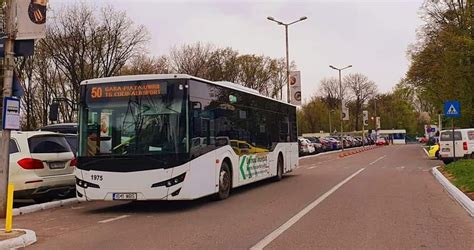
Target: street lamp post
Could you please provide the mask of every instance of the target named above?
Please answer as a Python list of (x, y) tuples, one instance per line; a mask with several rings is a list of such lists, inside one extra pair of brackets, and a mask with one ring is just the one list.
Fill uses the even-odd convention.
[[(273, 18), (273, 17), (270, 16), (266, 18), (269, 20), (275, 22), (279, 25), (283, 25), (285, 28), (286, 49), (286, 65), (287, 73), (286, 71), (287, 81), (287, 101), (289, 104), (290, 100), (289, 82), (290, 80), (289, 58), (289, 54), (288, 35), (288, 26), (307, 19), (306, 15), (297, 20), (289, 23), (284, 23)], [(282, 95), (283, 97), (282, 90), (283, 88), (280, 89), (280, 95), (282, 99)]]
[(344, 151), (344, 144), (342, 136), (343, 136), (343, 107), (344, 109), (343, 95), (342, 82), (341, 75), (341, 71), (345, 69), (353, 67), (351, 66), (353, 65), (349, 65), (343, 68), (337, 68), (331, 65), (329, 65), (329, 67), (335, 70), (338, 70), (339, 74), (339, 85), (340, 89), (341, 107), (341, 131), (341, 135), (342, 151)]
[(334, 110), (330, 110), (328, 113), (329, 123), (329, 133), (331, 134), (332, 133), (331, 118), (331, 113), (335, 111)]

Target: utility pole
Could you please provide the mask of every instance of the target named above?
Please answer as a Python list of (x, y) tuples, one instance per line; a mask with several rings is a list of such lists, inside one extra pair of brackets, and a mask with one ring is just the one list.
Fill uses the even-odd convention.
[[(5, 47), (4, 68), (3, 91), (3, 97), (2, 101), (7, 97), (11, 97), (12, 93), (12, 87), (13, 71), (15, 66), (14, 61), (14, 54), (13, 49), (16, 32), (14, 25), (14, 15), (13, 0), (6, 0), (5, 19), (5, 26), (6, 36)], [(9, 153), (10, 129), (2, 129), (2, 136), (0, 144), (0, 217), (4, 219), (6, 215), (7, 199), (7, 190), (9, 179)]]
[(341, 106), (340, 126), (341, 129), (340, 134), (340, 138), (342, 145), (342, 151), (344, 151), (343, 129), (344, 111), (343, 91), (342, 84), (341, 71), (352, 67), (352, 65), (349, 65), (343, 68), (337, 68), (332, 65), (329, 65), (329, 67), (339, 72), (339, 86), (340, 90)]
[[(281, 22), (270, 16), (267, 19), (285, 27), (285, 31), (286, 51), (286, 67), (287, 87), (287, 103), (290, 103), (290, 75), (289, 56), (289, 51), (288, 32), (288, 27), (291, 25), (296, 23), (307, 19), (308, 18), (304, 16), (297, 20), (290, 23), (285, 23)], [(282, 100), (283, 92), (283, 88), (280, 89), (280, 95)]]

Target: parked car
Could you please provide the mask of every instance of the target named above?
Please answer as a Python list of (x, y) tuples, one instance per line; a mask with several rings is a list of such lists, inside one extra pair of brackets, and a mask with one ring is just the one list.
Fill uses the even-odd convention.
[(309, 140), (302, 137), (300, 137), (299, 139), (298, 137), (299, 153), (300, 155), (304, 155), (311, 154), (315, 152), (315, 149), (313, 145)]
[(78, 142), (78, 138), (77, 134), (64, 134), (66, 140), (75, 156), (77, 155)]
[(453, 130), (445, 130), (441, 131), (440, 136), (440, 149), (439, 154), (442, 161), (446, 164), (452, 161), (453, 157), (460, 158), (474, 158), (474, 128), (470, 128), (466, 129), (457, 129), (454, 131), (455, 149), (455, 156), (453, 150)]
[(327, 139), (330, 143), (331, 147), (330, 150), (336, 150), (340, 148), (340, 142), (336, 139), (331, 137), (327, 137)]
[(319, 138), (317, 137), (305, 137), (305, 139), (307, 139), (312, 143), (314, 148), (315, 148), (315, 153), (319, 153), (323, 151), (323, 146)]
[(248, 154), (252, 154), (259, 153), (268, 152), (268, 150), (263, 148), (259, 148), (245, 141), (237, 140), (230, 140), (230, 144), (233, 149), (234, 149), (235, 153), (239, 155)]
[(78, 124), (76, 123), (60, 123), (56, 124), (53, 124), (42, 127), (39, 129), (37, 130), (42, 131), (48, 131), (66, 134), (77, 134), (78, 132)]
[(33, 131), (27, 132), (17, 132), (15, 131), (11, 133), (10, 146), (10, 181), (15, 185), (15, 198), (25, 198), (32, 199), (38, 202), (46, 202), (58, 197), (66, 196), (75, 192), (75, 183), (74, 168), (76, 165), (76, 159), (64, 135), (52, 132)]
[(332, 145), (330, 141), (326, 138), (320, 138), (320, 143), (321, 141), (323, 151), (328, 151), (332, 150)]
[(387, 140), (383, 137), (378, 137), (375, 144), (378, 146), (387, 145)]

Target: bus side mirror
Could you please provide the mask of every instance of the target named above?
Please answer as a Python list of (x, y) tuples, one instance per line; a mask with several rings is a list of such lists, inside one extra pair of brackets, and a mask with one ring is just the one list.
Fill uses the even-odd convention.
[(58, 121), (58, 115), (59, 103), (55, 102), (54, 102), (50, 105), (49, 116), (49, 120), (52, 121)]

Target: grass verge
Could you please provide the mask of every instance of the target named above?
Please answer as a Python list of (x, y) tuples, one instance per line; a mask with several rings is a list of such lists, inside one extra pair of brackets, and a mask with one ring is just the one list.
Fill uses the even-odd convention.
[(447, 165), (441, 169), (444, 175), (457, 187), (462, 191), (468, 195), (474, 201), (474, 160), (458, 160), (460, 161), (453, 162)]

